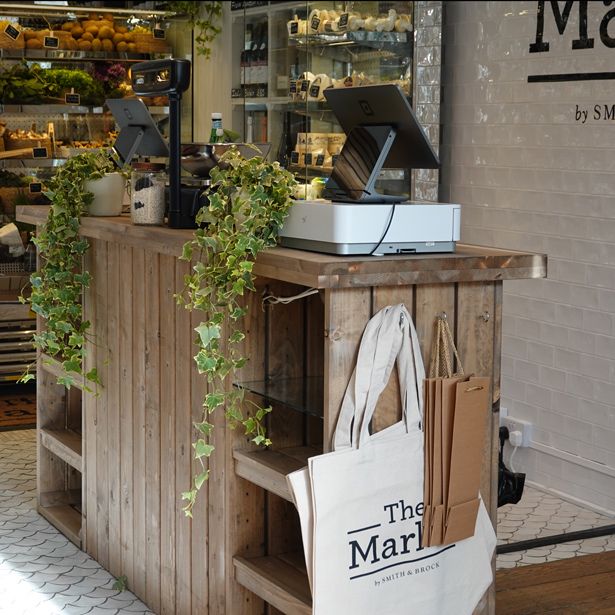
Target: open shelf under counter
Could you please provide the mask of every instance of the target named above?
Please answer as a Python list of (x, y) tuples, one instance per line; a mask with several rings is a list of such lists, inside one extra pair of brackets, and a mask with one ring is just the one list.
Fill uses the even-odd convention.
[(268, 450), (248, 451), (239, 449), (233, 452), (235, 463), (235, 473), (245, 479), (288, 501), (293, 501), (285, 476), (306, 466), (309, 458), (323, 453), (320, 448), (304, 446), (306, 447), (293, 447), (276, 450)]
[(257, 395), (269, 402), (279, 403), (285, 406), (302, 413), (322, 418), (323, 414), (323, 377), (308, 377), (306, 378), (272, 378), (267, 380), (249, 381), (234, 383), (235, 387), (244, 389), (246, 391)]
[(312, 615), (312, 599), (303, 554), (298, 553), (252, 558), (234, 557), (235, 577), (238, 583), (245, 587), (286, 615)]
[(40, 428), (41, 445), (54, 454), (79, 472), (83, 472), (82, 441), (82, 435), (74, 431), (63, 429), (64, 430)]
[(79, 548), (81, 548), (81, 538), (82, 516), (80, 512), (72, 506), (68, 505), (42, 506), (38, 506), (37, 511), (42, 516)]

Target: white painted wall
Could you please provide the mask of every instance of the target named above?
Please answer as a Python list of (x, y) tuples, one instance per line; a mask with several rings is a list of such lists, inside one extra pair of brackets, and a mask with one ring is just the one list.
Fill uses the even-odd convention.
[[(615, 119), (594, 119), (594, 106), (615, 105), (615, 80), (528, 84), (528, 75), (615, 70), (615, 50), (600, 41), (599, 25), (609, 8), (602, 2), (588, 2), (588, 35), (594, 38), (594, 49), (570, 49), (579, 32), (579, 3), (575, 1), (563, 36), (558, 35), (550, 2), (545, 2), (545, 40), (551, 44), (549, 52), (529, 53), (529, 46), (536, 38), (537, 2), (445, 2), (444, 31), (441, 200), (462, 203), (462, 241), (549, 254), (549, 279), (505, 282), (502, 402), (510, 414), (534, 423), (533, 448), (519, 450), (515, 458), (517, 469), (527, 472), (529, 480), (615, 514)], [(585, 123), (576, 120), (578, 108), (590, 111)], [(615, 17), (606, 28), (607, 36), (615, 38)]]

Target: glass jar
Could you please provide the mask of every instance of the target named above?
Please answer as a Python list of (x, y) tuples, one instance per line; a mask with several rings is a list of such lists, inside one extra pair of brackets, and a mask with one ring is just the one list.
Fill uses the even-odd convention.
[(131, 183), (131, 216), (133, 224), (146, 225), (164, 225), (166, 181), (165, 165), (160, 163), (137, 162), (132, 164)]

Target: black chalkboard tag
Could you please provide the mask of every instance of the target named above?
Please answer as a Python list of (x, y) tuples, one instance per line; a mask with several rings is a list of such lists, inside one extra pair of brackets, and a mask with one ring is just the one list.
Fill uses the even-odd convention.
[(153, 37), (156, 39), (166, 39), (166, 30), (161, 28), (154, 28), (153, 31)]
[(46, 48), (57, 49), (59, 46), (59, 39), (58, 37), (50, 36), (46, 36), (45, 38), (44, 36), (44, 41), (43, 46)]
[(315, 163), (316, 166), (323, 166), (324, 164), (324, 154), (320, 154), (318, 155), (317, 155)]
[(341, 14), (338, 21), (338, 30), (344, 30), (347, 28), (349, 19), (349, 15), (347, 12)]
[(311, 86), (309, 92), (309, 96), (313, 98), (318, 98), (320, 94), (320, 84), (316, 84)]
[(317, 16), (313, 16), (310, 24), (310, 28), (314, 31), (317, 31), (319, 27), (321, 21), (319, 17)]
[(310, 84), (309, 80), (305, 79), (301, 82), (301, 92), (307, 92), (310, 85)]
[(338, 154), (334, 154), (336, 155), (332, 155), (332, 164), (334, 167), (339, 156)]
[(290, 27), (290, 34), (293, 35), (294, 35), (298, 34), (299, 28), (299, 22), (297, 21), (292, 21)]
[(11, 24), (10, 23), (5, 27), (4, 32), (7, 36), (13, 40), (15, 40), (20, 36), (21, 32)]
[(29, 192), (33, 194), (36, 193), (41, 193), (42, 191), (42, 183), (38, 182), (31, 182), (29, 185)]
[(35, 147), (33, 148), (32, 149), (32, 154), (33, 158), (48, 158), (48, 152), (46, 147)]
[(307, 153), (304, 155), (305, 165), (312, 165), (313, 155), (312, 153)]
[(69, 105), (80, 105), (80, 94), (76, 93), (66, 93), (65, 96), (65, 103)]
[(291, 80), (289, 83), (289, 93), (292, 94), (296, 94), (297, 90), (297, 81), (295, 80)]
[(291, 154), (290, 159), (292, 164), (299, 164), (299, 152), (295, 151), (292, 151)]

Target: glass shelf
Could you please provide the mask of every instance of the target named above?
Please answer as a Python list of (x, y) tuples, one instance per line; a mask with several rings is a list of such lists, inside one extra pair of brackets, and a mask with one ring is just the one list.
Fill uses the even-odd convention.
[[(96, 114), (111, 113), (102, 106), (91, 106), (41, 103), (39, 104), (29, 104), (25, 105), (15, 104), (0, 104), (0, 113), (10, 114), (13, 113), (38, 114), (50, 115), (61, 114)], [(147, 108), (152, 115), (168, 115), (169, 108), (165, 106), (151, 106)]]
[(390, 32), (362, 31), (358, 31), (346, 32), (337, 34), (333, 33), (313, 34), (289, 37), (289, 43), (293, 43), (299, 46), (318, 47), (322, 47), (346, 45), (361, 45), (371, 47), (378, 47), (384, 44), (390, 44), (395, 45), (407, 43), (409, 39), (408, 32)]
[(0, 49), (0, 58), (2, 59), (71, 61), (79, 60), (84, 61), (107, 61), (130, 62), (138, 62), (155, 58), (170, 58), (173, 54), (164, 52), (158, 53), (124, 53), (116, 52), (112, 53), (85, 51), (65, 50), (23, 49)]
[(283, 378), (235, 383), (236, 387), (263, 397), (267, 402), (280, 403), (302, 413), (323, 418), (324, 395), (323, 390), (323, 377), (308, 377), (306, 378)]

